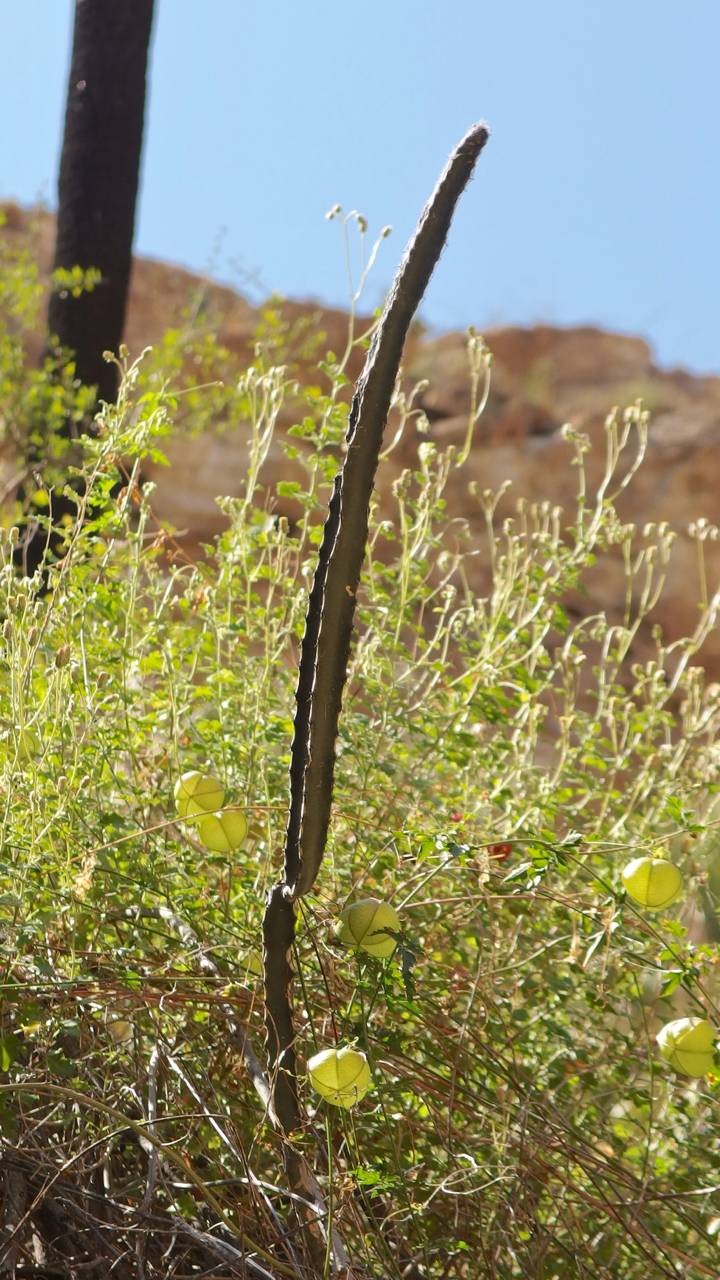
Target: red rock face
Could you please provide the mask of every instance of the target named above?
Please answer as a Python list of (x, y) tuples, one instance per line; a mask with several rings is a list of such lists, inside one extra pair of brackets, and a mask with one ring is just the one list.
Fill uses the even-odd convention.
[[(513, 487), (499, 509), (507, 515), (518, 497), (551, 501), (573, 511), (577, 476), (559, 428), (568, 421), (591, 437), (594, 446), (587, 460), (591, 481), (599, 480), (604, 462), (604, 418), (613, 405), (625, 406), (641, 396), (653, 417), (646, 463), (618, 504), (622, 518), (643, 527), (648, 522), (668, 521), (678, 533), (666, 587), (655, 615), (670, 640), (689, 633), (697, 623), (699, 595), (696, 548), (687, 527), (701, 517), (718, 522), (720, 513), (720, 378), (657, 369), (644, 340), (588, 327), (562, 329), (543, 325), (531, 328), (509, 327), (489, 331), (484, 335), (496, 361), (487, 409), (477, 426), (467, 468), (450, 476), (448, 515), (466, 517), (481, 548), (484, 540), (482, 515), (467, 489), (470, 480), (493, 490), (509, 479)], [(134, 263), (126, 341), (133, 355), (157, 341), (166, 328), (177, 325), (202, 287), (202, 314), (224, 345), (242, 360), (250, 356), (259, 312), (233, 290), (201, 280), (184, 269), (139, 258)], [(241, 429), (208, 439), (175, 439), (168, 447), (173, 467), (154, 472), (156, 514), (184, 532), (190, 545), (210, 539), (225, 523), (214, 501), (217, 494), (238, 493), (245, 464), (245, 434)], [(441, 445), (464, 442), (470, 388), (465, 335), (453, 333), (429, 339), (417, 326), (405, 349), (404, 375), (407, 386), (428, 378), (429, 387), (419, 401), (430, 420), (429, 438)], [(31, 214), (5, 204), (6, 222), (0, 233), (32, 246), (46, 274), (52, 257), (53, 218), (47, 213)], [(582, 613), (605, 608), (618, 620), (622, 617), (624, 586), (616, 563), (601, 559), (593, 573), (591, 595), (570, 603)], [(311, 327), (326, 332), (325, 348), (343, 351), (347, 335), (347, 314), (307, 302), (284, 303), (288, 318), (311, 317)], [(391, 511), (391, 486), (401, 469), (413, 463), (419, 436), (407, 436), (377, 475), (381, 507)], [(720, 677), (720, 631), (714, 630), (703, 647), (702, 659), (714, 678)], [(706, 542), (709, 593), (720, 584), (720, 543)], [(289, 478), (287, 461), (278, 447), (268, 458), (266, 480)], [(473, 588), (482, 593), (489, 585), (484, 556), (473, 558)], [(650, 654), (650, 640), (640, 637), (634, 659)], [(349, 373), (356, 375), (363, 357), (356, 352)], [(309, 364), (302, 372), (314, 381)]]

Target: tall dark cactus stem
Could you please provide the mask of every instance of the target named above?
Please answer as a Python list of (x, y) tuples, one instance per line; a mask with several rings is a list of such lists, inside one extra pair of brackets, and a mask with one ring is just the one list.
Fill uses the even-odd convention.
[(273, 1106), (281, 1128), (287, 1132), (297, 1127), (300, 1118), (298, 1101), (292, 1011), (289, 994), (292, 975), (289, 958), (294, 938), (295, 910), (293, 902), (285, 892), (285, 885), (280, 881), (271, 891), (263, 923), (263, 936), (265, 963), (265, 1018), (268, 1054), (271, 1070), (271, 1085)]
[[(477, 123), (460, 141), (428, 202), (399, 268), (352, 399), (345, 460), (334, 484), (307, 610), (300, 660), (290, 774), (290, 800), (284, 856), (284, 876), (270, 892), (263, 925), (265, 961), (265, 1020), (273, 1114), (287, 1139), (283, 1147), (288, 1184), (296, 1195), (296, 1210), (306, 1229), (307, 1248), (319, 1268), (325, 1246), (322, 1237), (325, 1215), (312, 1174), (291, 1138), (302, 1123), (297, 1078), (291, 995), (291, 957), (297, 902), (312, 888), (323, 860), (333, 800), (334, 758), (354, 620), (356, 597), (365, 551), (374, 478), (407, 331), (444, 245), (455, 208), (488, 137), (487, 127)], [(333, 1273), (354, 1276), (336, 1229), (330, 1227)]]
[(370, 501), (387, 418), (407, 332), (444, 245), (457, 202), (470, 177), (489, 133), (483, 124), (472, 128), (454, 151), (424, 211), (396, 275), (363, 370), (357, 383), (350, 412), (345, 461), (335, 481), (310, 599), (300, 661), (291, 767), (291, 800), (285, 852), (285, 881), (295, 898), (312, 889), (324, 852), (332, 804), (335, 752), (342, 696), (346, 677), (358, 583), (366, 547)]
[[(286, 836), (284, 877), (270, 892), (263, 925), (265, 972), (265, 1012), (273, 1113), (286, 1137), (284, 1152), (286, 1175), (306, 1229), (309, 1254), (319, 1268), (326, 1245), (322, 1238), (325, 1213), (311, 1172), (291, 1138), (303, 1123), (297, 1088), (295, 1041), (291, 996), (291, 961), (297, 901), (313, 887), (324, 853), (332, 806), (336, 740), (350, 649), (357, 590), (366, 547), (371, 496), (387, 418), (407, 331), (445, 242), (454, 210), (489, 134), (484, 125), (474, 126), (455, 150), (423, 214), (397, 274), (356, 388), (351, 408), (345, 460), (334, 484), (310, 596), (300, 659), (290, 774), (290, 807)], [(329, 1226), (333, 1273), (354, 1276), (336, 1229)]]
[(387, 418), (407, 332), (444, 245), (455, 208), (489, 135), (486, 127), (479, 123), (466, 134), (452, 155), (424, 211), (396, 275), (352, 401), (344, 463), (334, 485), (309, 601), (299, 669), (290, 774), (290, 807), (286, 837), (284, 878), (270, 893), (264, 924), (267, 1035), (276, 1112), (287, 1134), (301, 1124), (296, 1084), (289, 956), (293, 938), (295, 903), (312, 889), (323, 858), (332, 806), (336, 744), (343, 691), (346, 679), (358, 585), (366, 547), (371, 496)]

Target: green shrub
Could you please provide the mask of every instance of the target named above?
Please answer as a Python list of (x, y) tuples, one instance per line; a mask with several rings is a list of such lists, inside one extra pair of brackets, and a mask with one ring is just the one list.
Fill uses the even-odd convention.
[[(481, 600), (467, 586), (468, 530), (449, 520), (443, 493), (458, 456), (422, 443), (415, 468), (396, 482), (393, 519), (373, 519), (341, 731), (333, 825), (316, 896), (303, 903), (295, 961), (301, 1061), (337, 1041), (353, 1042), (370, 1057), (375, 1087), (353, 1111), (328, 1110), (306, 1086), (307, 1127), (296, 1143), (314, 1166), (351, 1255), (373, 1276), (399, 1275), (412, 1262), (428, 1277), (716, 1274), (717, 1074), (696, 1082), (675, 1074), (657, 1053), (653, 1035), (671, 1016), (715, 1014), (716, 941), (692, 941), (676, 910), (650, 917), (624, 896), (619, 872), (631, 858), (658, 847), (682, 865), (688, 897), (713, 925), (718, 695), (691, 661), (718, 605), (707, 606), (693, 639), (667, 646), (659, 635), (654, 661), (631, 667), (627, 654), (660, 589), (672, 537), (662, 525), (640, 532), (620, 522), (611, 496), (630, 454), (642, 455), (648, 420), (638, 405), (608, 418), (608, 474), (596, 501), (583, 492), (584, 439), (570, 432), (580, 479), (577, 511), (519, 503), (513, 519), (497, 521), (495, 494), (476, 492), (491, 535), (492, 590)], [(248, 464), (241, 497), (220, 500), (228, 528), (196, 564), (156, 525), (141, 471), (183, 409), (181, 359), (168, 342), (169, 388), (157, 355), (123, 367), (123, 392), (82, 446), (83, 495), (44, 595), (12, 570), (13, 528), (2, 533), (1, 781), (2, 1029), (0, 1042), (2, 1149), (64, 1185), (71, 1182), (126, 1208), (115, 1229), (120, 1248), (135, 1249), (138, 1205), (158, 1215), (153, 1239), (165, 1248), (176, 1226), (235, 1240), (274, 1274), (299, 1274), (278, 1225), (288, 1216), (279, 1148), (230, 1030), (236, 1018), (262, 1056), (262, 993), (256, 970), (264, 899), (282, 860), (297, 655), (322, 515), (346, 425), (343, 361), (324, 362), (325, 389), (300, 387), (264, 354), (215, 394), (247, 440)], [(232, 856), (210, 853), (174, 812), (173, 785), (191, 768), (214, 773), (249, 817), (249, 837)], [(394, 958), (384, 961), (341, 946), (334, 928), (351, 897), (390, 899), (404, 926)], [(598, 552), (615, 553), (627, 568), (628, 614), (620, 627), (600, 612), (572, 622), (562, 606), (568, 591), (582, 589)], [(297, 421), (284, 445), (307, 478), (293, 489), (298, 521), (279, 519), (262, 470), (281, 407), (293, 405)], [(59, 395), (51, 372), (25, 373), (14, 331), (3, 334), (3, 409)], [(147, 1275), (164, 1274), (160, 1258), (147, 1243)]]

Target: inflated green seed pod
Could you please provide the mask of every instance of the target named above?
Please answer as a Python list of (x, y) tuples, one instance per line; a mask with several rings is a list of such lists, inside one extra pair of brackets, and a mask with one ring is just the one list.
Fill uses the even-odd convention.
[(174, 793), (177, 810), (180, 817), (186, 819), (209, 813), (222, 807), (224, 800), (224, 789), (221, 783), (211, 775), (192, 770), (183, 774), (175, 784)]
[(330, 1104), (349, 1109), (366, 1095), (371, 1086), (371, 1075), (369, 1065), (364, 1053), (349, 1047), (338, 1049), (326, 1049), (313, 1056), (308, 1062), (308, 1075), (315, 1090)]
[(242, 844), (247, 834), (248, 826), (244, 812), (240, 808), (232, 807), (216, 815), (206, 815), (195, 820), (196, 830), (200, 841), (211, 851), (223, 854), (232, 852)]
[(133, 1024), (127, 1019), (119, 1018), (108, 1022), (107, 1027), (110, 1036), (113, 1042), (118, 1045), (129, 1043), (133, 1038)]
[(397, 945), (395, 934), (399, 933), (401, 926), (400, 918), (394, 908), (388, 903), (372, 897), (355, 901), (343, 911), (338, 935), (341, 941), (347, 945), (357, 947), (378, 958), (387, 958), (393, 954)]
[(662, 1055), (678, 1072), (697, 1078), (704, 1076), (711, 1070), (714, 1064), (714, 1055), (715, 1029), (708, 1020), (697, 1017), (687, 1017), (668, 1022), (655, 1037)]
[(262, 978), (264, 973), (264, 965), (262, 952), (259, 948), (253, 947), (245, 953), (242, 959), (242, 967), (246, 976), (258, 979)]
[(622, 881), (626, 891), (631, 898), (640, 905), (651, 911), (663, 910), (674, 902), (681, 896), (684, 886), (683, 876), (677, 867), (667, 859), (646, 857), (636, 858), (625, 867), (622, 873)]

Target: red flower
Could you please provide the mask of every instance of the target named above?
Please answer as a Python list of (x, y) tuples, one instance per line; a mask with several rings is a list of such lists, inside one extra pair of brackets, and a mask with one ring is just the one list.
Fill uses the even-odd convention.
[(502, 842), (488, 846), (488, 850), (489, 856), (499, 861), (504, 861), (513, 852), (513, 845), (508, 842)]

